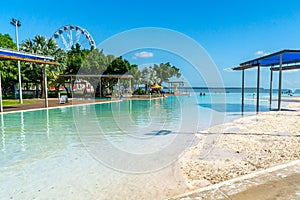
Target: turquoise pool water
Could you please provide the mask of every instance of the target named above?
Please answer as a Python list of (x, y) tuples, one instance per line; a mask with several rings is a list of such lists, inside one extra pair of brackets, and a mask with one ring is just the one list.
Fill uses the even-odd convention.
[[(65, 184), (69, 182), (70, 171), (81, 169), (77, 173), (79, 178), (89, 172), (90, 166), (94, 166), (94, 170), (109, 180), (114, 171), (129, 173), (146, 173), (162, 169), (174, 162), (185, 149), (197, 142), (194, 134), (198, 131), (234, 118), (241, 116), (240, 109), (240, 94), (225, 95), (221, 93), (203, 96), (196, 95), (192, 96), (173, 97), (151, 100), (125, 100), (118, 102), (41, 110), (2, 114), (0, 116), (0, 195), (6, 197), (32, 197), (33, 194), (39, 196), (38, 190), (30, 194), (32, 187), (38, 187), (51, 188), (60, 183)], [(251, 99), (251, 93), (249, 97), (245, 102), (246, 106), (245, 114), (254, 114), (256, 101)], [(268, 101), (261, 101), (261, 111), (268, 111)], [(104, 183), (97, 179), (91, 182), (107, 186), (108, 183)], [(94, 163), (100, 163), (101, 167)], [(107, 169), (111, 170), (108, 174)]]
[[(196, 95), (191, 97), (186, 96), (180, 97), (170, 97), (163, 99), (149, 100), (125, 100), (121, 102), (90, 105), (33, 111), (4, 114), (0, 116), (0, 125), (1, 141), (0, 145), (1, 153), (1, 168), (17, 165), (27, 159), (39, 158), (50, 155), (75, 143), (80, 143), (82, 139), (92, 135), (102, 135), (98, 139), (110, 140), (112, 143), (117, 142), (122, 139), (128, 140), (133, 137), (140, 138), (143, 142), (147, 142), (147, 138), (157, 135), (162, 135), (175, 134), (180, 132), (187, 133), (192, 133), (207, 128), (212, 125), (220, 123), (230, 120), (234, 117), (241, 117), (240, 95), (236, 94), (225, 95), (217, 94), (201, 96)], [(256, 100), (245, 100), (245, 109), (246, 113), (253, 114), (256, 104)], [(262, 101), (260, 110), (264, 111), (268, 111), (268, 101)], [(226, 103), (222, 102), (226, 97)], [(210, 102), (215, 98), (213, 104)], [(154, 152), (156, 147), (152, 147)]]

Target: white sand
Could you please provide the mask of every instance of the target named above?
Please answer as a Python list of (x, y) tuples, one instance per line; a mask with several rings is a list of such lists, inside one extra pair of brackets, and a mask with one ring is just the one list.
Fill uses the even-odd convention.
[(199, 144), (187, 150), (179, 160), (182, 172), (191, 190), (208, 185), (213, 184), (255, 171), (300, 158), (300, 103), (295, 103), (287, 106), (286, 109), (291, 109), (288, 111), (273, 111), (243, 118), (237, 119), (232, 122), (217, 126), (201, 132), (197, 135), (201, 141)]

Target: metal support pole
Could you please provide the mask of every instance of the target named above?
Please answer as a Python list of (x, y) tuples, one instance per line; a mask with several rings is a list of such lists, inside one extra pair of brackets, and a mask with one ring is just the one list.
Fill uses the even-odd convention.
[(22, 88), (21, 75), (20, 62), (18, 59), (18, 72), (19, 76), (18, 74), (19, 84), (19, 100), (20, 104), (23, 104), (22, 92)]
[(101, 80), (102, 80), (100, 76), (100, 78), (99, 91), (100, 93), (99, 95), (102, 99), (102, 85)]
[[(21, 75), (21, 71), (20, 62), (19, 60), (17, 61), (18, 65), (18, 72), (19, 88), (19, 100), (20, 104), (23, 104), (22, 91), (22, 86)], [(16, 41), (17, 49), (19, 52), (19, 47), (18, 34), (18, 30), (19, 22), (17, 22), (15, 23), (16, 33)]]
[(280, 111), (281, 107), (281, 100), (282, 84), (282, 54), (280, 54), (280, 60), (279, 75), (279, 82), (278, 97), (278, 111)]
[(257, 95), (256, 110), (257, 114), (259, 111), (259, 98), (260, 94), (259, 96), (260, 90), (260, 63), (258, 63), (257, 76)]
[(73, 93), (73, 79), (71, 75), (70, 79), (71, 85), (70, 83), (71, 86), (70, 91), (71, 89), (71, 93), (72, 99), (74, 94)]
[(121, 94), (120, 89), (120, 78), (118, 78), (118, 96), (122, 95)]
[(6, 148), (6, 144), (5, 129), (4, 119), (4, 115), (2, 112), (1, 117), (1, 125), (2, 139), (2, 151), (5, 152)]
[(272, 107), (272, 97), (273, 83), (273, 67), (272, 65), (270, 72), (271, 70), (270, 77), (270, 101), (269, 99), (270, 107), (270, 111)]
[(129, 82), (129, 93), (131, 96), (132, 92), (132, 79), (130, 77)]
[(48, 97), (47, 82), (47, 76), (46, 69), (46, 65), (44, 65), (44, 86), (45, 100), (45, 107), (48, 108)]
[(49, 115), (49, 109), (46, 109), (46, 130), (48, 140), (50, 137), (50, 130)]
[(1, 82), (2, 82), (1, 78), (2, 80), (1, 73), (0, 71), (0, 110), (1, 114), (3, 111), (3, 107), (2, 94), (2, 85)]
[(242, 73), (242, 112), (244, 112), (244, 77), (245, 71), (243, 68)]

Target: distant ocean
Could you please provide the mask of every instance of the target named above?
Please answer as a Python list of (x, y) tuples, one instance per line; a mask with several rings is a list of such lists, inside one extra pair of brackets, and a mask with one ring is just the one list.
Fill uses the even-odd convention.
[[(221, 88), (213, 87), (215, 88), (201, 87), (179, 87), (178, 89), (180, 93), (222, 93), (241, 93), (242, 91), (242, 89), (237, 87), (229, 87)], [(300, 89), (293, 90), (289, 89), (282, 89), (282, 93), (285, 94), (289, 94), (287, 93), (291, 92), (296, 95), (296, 94), (300, 95)], [(247, 87), (246, 89), (245, 87), (245, 93), (256, 93), (257, 91), (257, 89), (255, 88), (251, 88)], [(260, 88), (260, 93), (269, 93), (270, 91), (270, 89)], [(174, 88), (170, 88), (166, 87), (164, 89), (165, 92), (174, 91)], [(273, 89), (272, 92), (275, 93), (273, 94), (278, 93), (278, 89)]]

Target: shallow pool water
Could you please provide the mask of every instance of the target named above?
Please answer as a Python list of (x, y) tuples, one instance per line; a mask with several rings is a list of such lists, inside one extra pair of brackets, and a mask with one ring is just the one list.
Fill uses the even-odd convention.
[[(121, 177), (125, 174), (143, 174), (152, 173), (166, 168), (176, 161), (184, 150), (197, 142), (195, 133), (210, 126), (228, 121), (241, 116), (240, 109), (240, 95), (236, 94), (225, 95), (219, 94), (200, 96), (196, 94), (192, 96), (171, 97), (149, 100), (125, 100), (118, 102), (60, 108), (1, 114), (0, 119), (0, 196), (7, 198), (16, 198), (23, 199), (35, 197), (55, 197), (62, 194), (67, 190), (70, 198), (83, 197), (88, 194), (92, 197), (100, 195), (94, 190), (96, 186), (102, 190), (106, 187), (107, 193), (111, 192), (109, 186), (117, 181), (121, 183)], [(255, 110), (255, 100), (246, 100), (246, 114), (253, 114)], [(262, 102), (261, 110), (268, 111), (267, 102)], [(82, 182), (86, 183), (86, 187), (82, 187)], [(47, 192), (41, 195), (41, 191)]]

